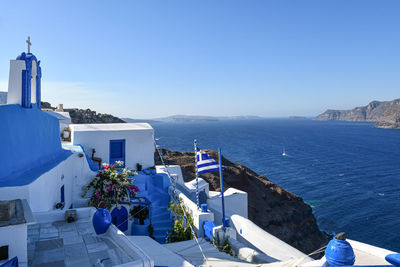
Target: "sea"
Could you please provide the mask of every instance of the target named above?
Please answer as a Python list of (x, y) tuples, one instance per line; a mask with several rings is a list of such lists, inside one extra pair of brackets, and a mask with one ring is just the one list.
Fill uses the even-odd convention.
[[(223, 156), (231, 161), (241, 163), (285, 189), (303, 198), (312, 208), (320, 229), (332, 234), (345, 231), (349, 238), (391, 250), (400, 252), (400, 130), (382, 129), (374, 128), (372, 123), (332, 121), (317, 121), (305, 119), (261, 119), (257, 120), (235, 120), (196, 122), (169, 122), (152, 124), (159, 145), (172, 150), (193, 151), (193, 139), (197, 140), (200, 149), (221, 149)], [(285, 150), (286, 156), (282, 155)]]

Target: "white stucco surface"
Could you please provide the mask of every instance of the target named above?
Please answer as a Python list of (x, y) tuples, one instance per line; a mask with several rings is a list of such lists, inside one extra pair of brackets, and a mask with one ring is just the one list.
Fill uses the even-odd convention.
[[(27, 241), (26, 243), (27, 235), (27, 224), (19, 224), (17, 225), (13, 225), (4, 227), (0, 227), (0, 247), (8, 245), (9, 249), (9, 259), (14, 258), (12, 257), (18, 256), (18, 262), (19, 266), (24, 266), (22, 267), (28, 266), (27, 249)], [(0, 261), (1, 266), (5, 261)]]
[(194, 266), (180, 256), (174, 253), (156, 241), (151, 238), (147, 236), (127, 236), (130, 241), (134, 244), (140, 245), (140, 249), (146, 253), (154, 262), (154, 266), (183, 266), (188, 267)]
[(82, 186), (85, 185), (94, 177), (95, 173), (90, 170), (85, 157), (79, 157), (79, 154), (73, 154), (65, 160), (60, 163), (54, 168), (43, 174), (31, 183), (25, 186), (5, 187), (0, 187), (0, 200), (18, 199), (27, 199), (28, 202), (33, 212), (53, 210), (55, 206), (61, 199), (61, 193), (60, 188), (64, 184), (65, 206), (64, 210), (70, 206), (73, 203), (74, 199), (79, 199), (82, 191)]
[[(196, 204), (192, 201), (184, 194), (180, 191), (176, 189), (176, 193), (178, 197), (178, 198), (182, 200), (182, 203), (186, 208), (190, 214), (192, 216), (195, 229), (193, 229), (197, 232), (198, 236), (203, 236), (204, 232), (203, 225), (205, 221), (214, 221), (214, 214), (210, 212), (202, 212), (198, 209)], [(173, 187), (171, 186), (170, 185), (169, 190), (170, 195), (171, 195), (173, 191)]]
[(31, 81), (30, 79), (31, 85), (31, 102), (32, 104), (37, 103), (36, 97), (37, 93), (36, 87), (37, 69), (37, 64), (35, 60), (32, 61), (32, 66)]
[(156, 168), (157, 173), (161, 173), (168, 174), (168, 173), (175, 179), (178, 184), (184, 185), (184, 181), (181, 169), (182, 168), (178, 165), (167, 165), (166, 168), (162, 165), (157, 165)]
[(8, 89), (7, 104), (20, 104), (21, 106), (22, 94), (22, 71), (26, 69), (26, 64), (24, 60), (10, 60), (10, 67), (9, 80)]
[(75, 124), (71, 125), (73, 131), (77, 132), (84, 131), (84, 132), (89, 131), (116, 131), (137, 130), (153, 130), (153, 128), (147, 123), (108, 123), (106, 124)]
[[(209, 184), (203, 179), (199, 177), (198, 180), (198, 188), (199, 192), (204, 191), (207, 196), (209, 195)], [(185, 184), (186, 187), (189, 191), (194, 192), (196, 191), (196, 183), (197, 185), (196, 179), (193, 179), (193, 180), (186, 183)]]
[[(225, 216), (229, 218), (231, 215), (237, 214), (245, 218), (249, 217), (248, 216), (248, 207), (247, 192), (242, 191), (234, 188), (229, 188), (224, 192), (225, 212)], [(220, 192), (210, 191), (209, 198), (207, 202), (209, 209), (213, 212), (215, 217), (216, 225), (222, 223), (222, 201)]]
[(268, 256), (273, 258), (279, 261), (285, 261), (293, 259), (298, 259), (303, 258), (303, 262), (312, 260), (303, 253), (295, 248), (291, 246), (274, 236), (265, 231), (248, 219), (238, 215), (231, 215), (231, 225), (236, 229), (237, 235), (237, 240), (244, 244), (246, 244), (256, 248)]
[(71, 120), (69, 112), (66, 112), (50, 111), (47, 113), (55, 117), (59, 120), (60, 128), (60, 133), (62, 133), (65, 127), (67, 127), (71, 124)]
[(73, 145), (82, 145), (86, 152), (91, 158), (92, 149), (96, 149), (95, 157), (101, 158), (103, 163), (110, 161), (110, 140), (125, 140), (125, 166), (135, 170), (137, 162), (142, 165), (144, 169), (154, 166), (154, 130), (148, 123), (116, 123), (114, 124), (72, 124), (69, 126), (71, 130), (71, 141)]

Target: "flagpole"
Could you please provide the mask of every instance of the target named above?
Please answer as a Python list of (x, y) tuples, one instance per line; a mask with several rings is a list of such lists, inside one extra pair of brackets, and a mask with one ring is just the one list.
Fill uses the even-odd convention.
[(198, 176), (197, 159), (197, 141), (195, 138), (194, 143), (195, 159), (195, 169), (196, 185), (196, 198), (197, 206), (198, 210), (200, 208), (199, 199), (199, 193)]
[(222, 222), (223, 227), (225, 227), (227, 226), (225, 220), (225, 213), (224, 198), (223, 181), (222, 164), (221, 154), (221, 150), (219, 147), (218, 151), (219, 157), (219, 163), (220, 181), (221, 192), (222, 206), (222, 211), (223, 215)]

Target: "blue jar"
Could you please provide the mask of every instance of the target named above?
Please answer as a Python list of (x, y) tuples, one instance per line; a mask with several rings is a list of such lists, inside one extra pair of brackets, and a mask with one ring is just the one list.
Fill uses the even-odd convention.
[(108, 208), (98, 208), (96, 212), (94, 214), (92, 220), (94, 229), (95, 229), (96, 234), (104, 234), (108, 229), (111, 224), (111, 215), (107, 209)]
[[(345, 240), (345, 237), (338, 239), (338, 235), (335, 237), (329, 242), (325, 251), (325, 257), (327, 262), (332, 266), (346, 266), (353, 265), (355, 261), (355, 255), (350, 243)], [(342, 236), (344, 236), (343, 232), (342, 234), (341, 232)]]

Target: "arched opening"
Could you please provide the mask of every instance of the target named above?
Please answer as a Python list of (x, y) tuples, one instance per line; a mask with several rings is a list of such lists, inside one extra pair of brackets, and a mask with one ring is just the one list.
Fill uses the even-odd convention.
[(37, 102), (37, 90), (36, 86), (37, 72), (37, 64), (35, 60), (33, 60), (32, 63), (31, 80), (31, 102), (32, 104), (36, 104)]

